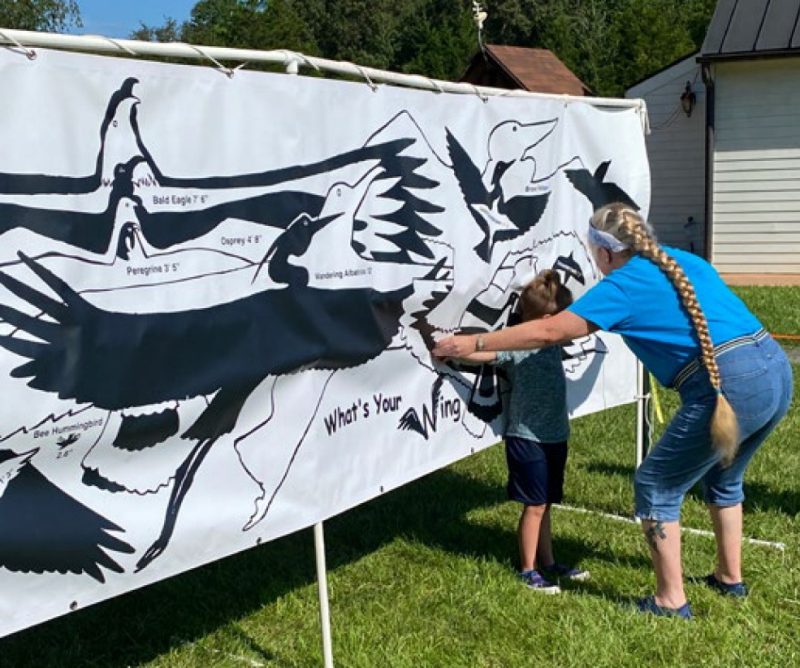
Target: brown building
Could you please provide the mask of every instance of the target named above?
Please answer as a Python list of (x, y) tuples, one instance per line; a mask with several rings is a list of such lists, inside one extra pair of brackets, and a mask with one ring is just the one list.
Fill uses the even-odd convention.
[(509, 89), (520, 89), (537, 92), (574, 95), (578, 96), (591, 95), (591, 90), (575, 76), (569, 68), (550, 51), (545, 49), (490, 45), (486, 45), (485, 53), (480, 51), (475, 55), (461, 80), (477, 85)]

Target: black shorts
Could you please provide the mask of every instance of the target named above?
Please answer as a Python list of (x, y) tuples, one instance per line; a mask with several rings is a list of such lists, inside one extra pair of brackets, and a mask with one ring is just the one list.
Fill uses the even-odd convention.
[(506, 455), (509, 473), (507, 490), (509, 499), (528, 505), (539, 505), (562, 502), (564, 475), (568, 450), (566, 442), (544, 443), (517, 437), (509, 436), (505, 438), (506, 448)]

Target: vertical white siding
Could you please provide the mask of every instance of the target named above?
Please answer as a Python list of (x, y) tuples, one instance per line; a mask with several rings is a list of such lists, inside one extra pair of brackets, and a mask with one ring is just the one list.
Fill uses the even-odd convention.
[(712, 259), (719, 271), (746, 273), (800, 273), (800, 57), (783, 58), (719, 64), (715, 68), (716, 94), (716, 130), (714, 154), (713, 231)]
[[(661, 242), (702, 253), (705, 224), (705, 92), (695, 54), (680, 61), (631, 88), (626, 93), (627, 98), (642, 98), (646, 101), (650, 117), (651, 133), (646, 139), (650, 164), (652, 197), (649, 215)], [(681, 109), (680, 98), (687, 81), (691, 82), (697, 98), (697, 104), (691, 116), (687, 117)], [(685, 228), (690, 216), (696, 222)]]

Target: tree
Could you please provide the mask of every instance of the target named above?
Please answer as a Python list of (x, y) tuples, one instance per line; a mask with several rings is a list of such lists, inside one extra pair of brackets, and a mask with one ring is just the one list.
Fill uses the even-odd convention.
[(182, 41), (197, 44), (267, 50), (284, 48), (313, 54), (317, 51), (311, 30), (295, 10), (294, 4), (288, 0), (201, 0), (192, 9), (190, 19), (179, 26), (171, 18), (161, 27), (143, 25), (132, 34), (132, 38), (148, 41)]
[(76, 0), (0, 0), (0, 27), (23, 30), (54, 32), (62, 32), (73, 26), (82, 27), (79, 8)]
[[(134, 36), (141, 39), (178, 40), (194, 43), (260, 49), (284, 48), (374, 67), (444, 79), (458, 79), (478, 48), (477, 31), (471, 19), (471, 0), (200, 0), (194, 7), (190, 20), (180, 26), (168, 23), (159, 28), (142, 27)], [(623, 95), (624, 89), (648, 74), (699, 48), (717, 0), (484, 0), (489, 16), (484, 32), (485, 43), (551, 49), (596, 95)]]

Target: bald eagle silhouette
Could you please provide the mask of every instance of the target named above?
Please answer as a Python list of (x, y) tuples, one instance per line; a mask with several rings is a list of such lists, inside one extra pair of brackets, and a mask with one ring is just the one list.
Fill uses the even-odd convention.
[(120, 574), (124, 569), (110, 556), (109, 552), (134, 553), (134, 548), (111, 533), (124, 530), (77, 501), (49, 480), (31, 462), (38, 449), (20, 454), (16, 454), (9, 450), (0, 450), (0, 531), (4, 539), (0, 542), (0, 566), (13, 572), (36, 573), (60, 573), (87, 574), (99, 582), (106, 582), (103, 568)]
[(107, 150), (114, 134), (127, 133), (132, 129), (129, 122), (131, 110), (138, 99), (133, 93), (133, 87), (139, 80), (128, 77), (110, 98), (99, 130), (100, 143), (93, 173), (80, 176), (71, 176), (30, 173), (8, 173), (0, 172), (0, 194), (23, 194), (27, 195), (46, 194), (77, 195), (91, 193), (114, 180), (114, 171), (119, 164), (125, 164), (136, 155), (137, 148), (135, 139), (129, 141), (128, 150), (119, 155), (108, 155)]
[[(418, 159), (401, 155), (416, 140), (406, 138), (358, 147), (315, 162), (250, 173), (219, 176), (183, 177), (165, 174), (144, 142), (138, 120), (139, 98), (132, 93), (138, 79), (128, 78), (111, 97), (100, 130), (100, 145), (94, 174), (78, 177), (35, 174), (0, 173), (0, 195), (18, 195), (13, 202), (0, 201), (0, 234), (20, 228), (92, 253), (104, 254), (112, 242), (116, 211), (121, 198), (133, 199), (141, 235), (152, 248), (163, 250), (206, 235), (226, 220), (236, 219), (283, 230), (301, 215), (317, 217), (325, 201), (324, 194), (306, 191), (296, 181), (346, 168), (361, 168), (365, 174), (376, 165), (382, 166), (383, 178), (403, 179), (408, 187), (427, 188), (436, 185), (415, 172), (420, 163)], [(404, 224), (404, 245), (424, 249), (418, 234), (436, 235), (441, 232), (414, 213), (425, 204), (419, 201), (400, 213)], [(140, 182), (169, 194), (170, 198), (192, 203), (177, 210), (152, 210), (137, 193)], [(111, 134), (122, 136), (109, 155)], [(53, 200), (53, 193), (65, 195), (64, 200)], [(398, 199), (396, 192), (385, 194), (388, 199)], [(105, 196), (102, 189), (109, 186), (111, 191)], [(213, 204), (203, 204), (211, 197)]]

